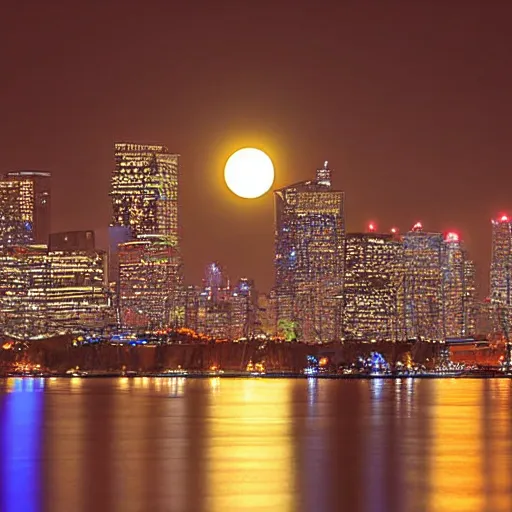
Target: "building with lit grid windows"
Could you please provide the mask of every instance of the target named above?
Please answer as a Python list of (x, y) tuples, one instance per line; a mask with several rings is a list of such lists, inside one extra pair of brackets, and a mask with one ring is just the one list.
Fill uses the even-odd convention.
[(331, 172), (326, 161), (324, 167), (317, 171), (315, 180), (307, 181), (288, 186), (274, 192), (275, 204), (275, 303), (278, 332), (286, 332), (289, 339), (297, 339), (307, 342), (328, 342), (339, 338), (339, 317), (340, 295), (343, 283), (344, 223), (344, 192), (331, 189)]
[(504, 215), (499, 218), (492, 220), (492, 247), (490, 277), (490, 310), (492, 321), (492, 327), (495, 332), (510, 337), (510, 332), (512, 307), (512, 221), (508, 216)]
[(117, 143), (115, 147), (115, 166), (111, 182), (112, 215), (111, 228), (128, 228), (133, 240), (118, 244), (118, 251), (111, 251), (111, 259), (116, 265), (118, 272), (113, 272), (118, 280), (118, 312), (123, 327), (161, 327), (169, 325), (181, 325), (184, 321), (184, 310), (181, 273), (182, 269), (179, 247), (178, 206), (178, 185), (179, 155), (170, 153), (166, 147), (159, 145), (147, 145), (131, 143)]
[(7, 248), (0, 254), (0, 316), (3, 334), (23, 339), (34, 339), (52, 336), (58, 334), (80, 332), (84, 330), (102, 328), (108, 321), (111, 309), (106, 287), (106, 253), (94, 249), (94, 235), (92, 231), (63, 233), (50, 235), (50, 245), (15, 246)]
[(51, 176), (49, 172), (35, 171), (10, 171), (4, 175), (0, 183), (0, 244), (4, 246), (31, 244), (47, 244), (50, 231)]
[(404, 248), (404, 301), (405, 335), (407, 339), (438, 340), (444, 339), (443, 318), (444, 320), (443, 273), (444, 251), (445, 247), (442, 233), (434, 232), (425, 232), (421, 223), (418, 222), (403, 238)]
[(401, 295), (403, 287), (403, 244), (400, 238), (392, 234), (382, 234), (370, 232), (347, 234), (346, 240), (344, 289), (341, 322), (342, 337), (346, 340), (379, 341), (403, 341), (403, 324), (401, 312)]
[(181, 258), (176, 248), (170, 244), (167, 238), (142, 237), (130, 242), (119, 244), (119, 306), (122, 326), (130, 328), (161, 328), (171, 323), (171, 316), (179, 314), (178, 310), (182, 309), (180, 298), (181, 280)]
[(445, 238), (442, 233), (424, 231), (421, 223), (416, 223), (412, 230), (404, 235), (404, 303), (403, 301), (406, 338), (437, 341), (452, 337), (468, 336), (474, 334), (475, 324), (475, 281), (474, 264), (469, 259), (462, 243), (456, 233), (448, 233)]
[(467, 337), (475, 334), (476, 322), (476, 302), (475, 271), (474, 263), (468, 257), (467, 251), (457, 233), (451, 232), (446, 234), (444, 241), (445, 245), (443, 272), (444, 313), (444, 338), (452, 338)]
[(117, 143), (115, 147), (115, 168), (112, 175), (110, 193), (113, 209), (111, 225), (129, 228), (134, 238), (143, 235), (149, 235), (167, 238), (171, 245), (178, 245), (178, 177), (179, 155), (170, 153), (165, 146), (157, 145), (146, 145), (130, 143)]

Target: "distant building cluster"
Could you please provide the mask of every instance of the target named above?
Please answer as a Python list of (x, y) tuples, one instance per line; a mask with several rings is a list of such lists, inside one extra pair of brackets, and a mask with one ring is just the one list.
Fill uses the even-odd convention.
[(475, 333), (476, 300), (474, 266), (457, 233), (426, 232), (420, 222), (402, 236), (395, 228), (388, 234), (377, 233), (374, 224), (369, 224), (367, 233), (345, 233), (344, 194), (331, 188), (330, 170), (327, 163), (317, 172), (316, 179), (292, 185), (274, 192), (276, 215), (276, 238), (274, 303), (277, 314), (277, 332), (283, 336), (312, 343), (324, 343), (336, 340), (397, 341), (416, 339), (439, 341), (452, 337), (466, 337)]
[(316, 173), (315, 178), (275, 190), (275, 285), (268, 294), (259, 294), (252, 279), (242, 278), (232, 284), (225, 269), (217, 261), (207, 265), (202, 286), (184, 284), (179, 223), (179, 156), (160, 145), (115, 143), (110, 195), (112, 206), (109, 250), (97, 250), (93, 231), (53, 233), (50, 225), (51, 174), (39, 171), (15, 171), (6, 173), (0, 181), (0, 319), (3, 335), (24, 339), (37, 339), (58, 334), (105, 330), (134, 332), (186, 328), (212, 338), (229, 340), (263, 336), (278, 336), (286, 340), (321, 344), (336, 341), (380, 341), (399, 342), (409, 340), (439, 341), (473, 336), (480, 328), (482, 315), (490, 319), (489, 330), (508, 339), (512, 310), (512, 221), (505, 215), (492, 222), (493, 236), (489, 302), (478, 302), (475, 287), (475, 268), (458, 233), (429, 232), (418, 222), (405, 234), (395, 229), (380, 234), (372, 223), (364, 233), (346, 233), (344, 191), (334, 190), (328, 161)]
[(185, 289), (185, 315), (184, 322), (185, 326), (197, 332), (213, 338), (228, 340), (246, 338), (257, 333), (258, 313), (257, 294), (252, 281), (245, 278), (240, 279), (235, 286), (231, 287), (229, 279), (225, 271), (216, 261), (207, 266), (203, 287), (190, 286)]

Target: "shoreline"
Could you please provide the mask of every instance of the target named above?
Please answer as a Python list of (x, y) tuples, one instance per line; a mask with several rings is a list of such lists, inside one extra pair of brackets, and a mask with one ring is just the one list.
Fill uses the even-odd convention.
[(213, 373), (199, 373), (177, 372), (172, 374), (166, 373), (94, 373), (85, 372), (81, 374), (52, 374), (46, 373), (38, 375), (14, 374), (0, 375), (0, 380), (15, 379), (19, 378), (24, 379), (89, 379), (148, 378), (167, 379), (171, 378), (200, 379), (222, 378), (227, 379), (267, 379), (342, 380), (392, 380), (417, 379), (512, 379), (512, 375), (497, 371), (492, 373), (488, 372), (467, 372), (453, 373), (401, 375), (390, 374), (344, 375), (332, 374), (308, 375), (293, 373), (262, 373), (232, 372), (219, 374)]

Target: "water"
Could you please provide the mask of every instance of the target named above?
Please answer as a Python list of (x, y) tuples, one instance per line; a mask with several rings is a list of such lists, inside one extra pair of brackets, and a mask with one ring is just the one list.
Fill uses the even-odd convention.
[(136, 379), (11, 379), (0, 382), (0, 512), (94, 512), (107, 511), (138, 512), (294, 511), (443, 512), (511, 512), (512, 506), (512, 380), (381, 380), (367, 381), (231, 379), (184, 380), (179, 378), (159, 379), (140, 378)]

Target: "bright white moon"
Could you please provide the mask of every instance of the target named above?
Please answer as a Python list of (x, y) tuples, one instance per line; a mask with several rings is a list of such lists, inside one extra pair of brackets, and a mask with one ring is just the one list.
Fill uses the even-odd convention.
[(268, 155), (262, 151), (254, 148), (245, 148), (237, 151), (229, 157), (226, 163), (224, 173), (225, 180), (227, 185), (230, 190), (240, 197), (249, 199), (256, 198), (262, 195), (270, 189), (274, 180), (274, 167), (272, 162)]

